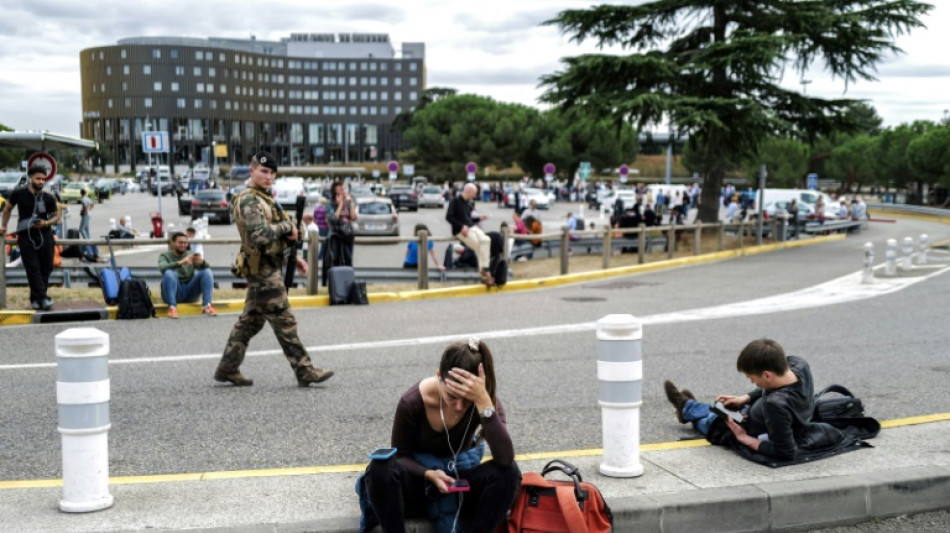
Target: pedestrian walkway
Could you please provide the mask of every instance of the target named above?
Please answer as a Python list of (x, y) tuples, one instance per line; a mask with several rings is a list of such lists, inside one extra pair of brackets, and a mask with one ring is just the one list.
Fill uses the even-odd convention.
[[(746, 461), (727, 449), (708, 446), (704, 439), (643, 445), (640, 453), (645, 472), (637, 478), (607, 478), (598, 473), (602, 450), (559, 451), (518, 456), (522, 471), (539, 471), (550, 458), (564, 458), (578, 466), (585, 480), (597, 484), (614, 514), (616, 532), (694, 532), (785, 531), (863, 522), (875, 518), (950, 508), (950, 454), (945, 443), (950, 439), (950, 412), (931, 416), (885, 422), (885, 428), (869, 448), (807, 464), (774, 469)], [(358, 506), (353, 486), (364, 465), (333, 465), (271, 470), (114, 478), (110, 489), (116, 503), (108, 510), (84, 514), (64, 514), (57, 510), (62, 491), (59, 480), (0, 482), (0, 513), (5, 531), (30, 532), (67, 531), (73, 532), (214, 530), (246, 533), (269, 532), (358, 532)], [(425, 523), (418, 520), (416, 531), (431, 531)]]

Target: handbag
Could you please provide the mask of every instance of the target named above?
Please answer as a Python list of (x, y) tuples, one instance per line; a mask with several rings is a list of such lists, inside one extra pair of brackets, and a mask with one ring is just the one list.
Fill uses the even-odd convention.
[(353, 228), (351, 223), (347, 223), (339, 224), (337, 227), (337, 234), (341, 236), (345, 241), (349, 242), (353, 242), (355, 238), (355, 232)]
[[(862, 400), (854, 396), (849, 389), (841, 385), (833, 384), (826, 387), (816, 394), (815, 399), (815, 405), (813, 415), (813, 421), (817, 422), (843, 418), (857, 418), (866, 416)], [(836, 393), (840, 396), (822, 397), (829, 393)]]
[[(507, 521), (507, 533), (607, 533), (611, 531), (613, 518), (610, 510), (599, 491), (593, 484), (583, 481), (577, 468), (563, 460), (555, 459), (546, 464), (541, 473), (529, 472), (523, 475), (521, 487)], [(557, 481), (547, 480), (544, 476), (552, 472), (561, 472), (570, 479), (566, 481)], [(500, 526), (499, 531), (505, 530)]]

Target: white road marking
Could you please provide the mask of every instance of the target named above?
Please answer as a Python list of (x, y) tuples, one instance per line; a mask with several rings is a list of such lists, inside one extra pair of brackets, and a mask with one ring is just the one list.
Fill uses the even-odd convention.
[[(815, 286), (792, 292), (768, 297), (716, 306), (639, 317), (643, 325), (668, 324), (701, 320), (710, 320), (797, 310), (840, 304), (891, 294), (950, 270), (950, 266), (928, 265), (914, 268), (920, 271), (933, 270), (925, 275), (910, 277), (876, 278), (873, 284), (862, 284), (860, 271)], [(373, 341), (306, 347), (310, 353), (349, 351), (443, 344), (471, 337), (487, 339), (515, 338), (595, 331), (596, 322), (580, 323), (443, 335), (418, 338)], [(112, 359), (109, 364), (131, 364), (156, 363), (219, 359), (221, 353), (155, 357)], [(0, 370), (13, 370), (55, 368), (57, 363), (39, 363), (0, 365)], [(246, 357), (270, 356), (283, 353), (278, 349), (247, 352)]]

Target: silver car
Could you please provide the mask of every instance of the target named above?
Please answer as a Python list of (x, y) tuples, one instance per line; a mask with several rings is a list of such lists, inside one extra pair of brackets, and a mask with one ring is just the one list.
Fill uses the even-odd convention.
[(390, 198), (376, 197), (360, 197), (355, 199), (357, 203), (357, 219), (352, 223), (356, 236), (399, 236), (399, 229), (398, 214)]
[(421, 196), (419, 200), (419, 207), (425, 207), (434, 206), (439, 208), (444, 207), (444, 198), (442, 189), (440, 187), (432, 186), (425, 186), (422, 190)]

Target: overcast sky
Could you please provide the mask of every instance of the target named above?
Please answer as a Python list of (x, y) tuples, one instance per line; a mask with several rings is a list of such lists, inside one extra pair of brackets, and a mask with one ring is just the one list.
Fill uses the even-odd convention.
[[(375, 1), (279, 0), (257, 3), (238, 0), (140, 0), (129, 2), (98, 0), (0, 0), (0, 122), (18, 130), (46, 130), (77, 136), (81, 115), (79, 53), (84, 48), (114, 44), (121, 38), (140, 36), (167, 36), (248, 38), (252, 34), (263, 40), (277, 40), (293, 32), (334, 33), (387, 33), (397, 51), (403, 42), (425, 42), (428, 86), (452, 87), (463, 93), (486, 95), (498, 100), (537, 106), (539, 76), (559, 70), (559, 58), (594, 50), (592, 43), (573, 44), (555, 28), (538, 26), (564, 9), (588, 7), (592, 2), (561, 0), (481, 0), (473, 2), (422, 0), (402, 3)], [(932, 0), (936, 7), (924, 21), (927, 27), (897, 40), (906, 53), (880, 64), (877, 82), (860, 82), (847, 88), (817, 71), (806, 74), (808, 94), (868, 99), (889, 126), (920, 119), (939, 120), (950, 105), (950, 60), (950, 1)], [(788, 83), (799, 88), (797, 73), (787, 73)]]

